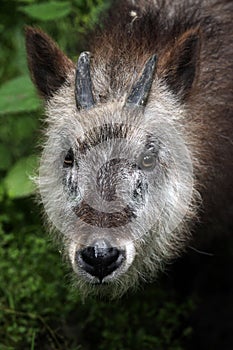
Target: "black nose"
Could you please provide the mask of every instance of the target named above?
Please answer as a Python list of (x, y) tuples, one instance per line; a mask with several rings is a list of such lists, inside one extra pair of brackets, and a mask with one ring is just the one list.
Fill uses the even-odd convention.
[(88, 246), (88, 247), (78, 252), (76, 258), (77, 256), (78, 263), (81, 268), (93, 276), (98, 277), (102, 283), (103, 278), (109, 275), (119, 267), (122, 263), (125, 258), (125, 254), (124, 251), (111, 246), (108, 241), (103, 239), (94, 241), (92, 246)]

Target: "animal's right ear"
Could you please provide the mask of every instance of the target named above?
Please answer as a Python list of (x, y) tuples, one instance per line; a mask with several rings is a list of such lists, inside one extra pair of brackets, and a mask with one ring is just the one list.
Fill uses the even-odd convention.
[(165, 54), (163, 58), (160, 66), (160, 70), (163, 78), (167, 84), (169, 88), (183, 100), (189, 95), (197, 73), (199, 64), (200, 46), (200, 31), (198, 27), (196, 28), (190, 29), (183, 33), (180, 37), (176, 38), (175, 42), (173, 47), (168, 50)]
[(32, 79), (40, 94), (43, 98), (48, 99), (59, 89), (66, 80), (68, 74), (74, 67), (73, 63), (59, 48), (52, 39), (41, 30), (30, 27), (26, 27), (25, 31), (26, 39), (26, 48), (27, 52), (28, 64)]

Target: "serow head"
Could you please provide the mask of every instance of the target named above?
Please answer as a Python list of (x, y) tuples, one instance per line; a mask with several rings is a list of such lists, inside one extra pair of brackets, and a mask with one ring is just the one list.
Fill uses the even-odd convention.
[[(177, 255), (183, 247), (187, 234), (184, 227), (191, 216), (194, 198), (191, 154), (177, 122), (183, 118), (183, 105), (188, 98), (194, 83), (198, 50), (198, 30), (190, 30), (181, 35), (160, 59), (159, 54), (149, 53), (147, 59), (141, 60), (139, 73), (125, 72), (124, 76), (117, 78), (124, 85), (124, 78), (128, 73), (127, 83), (120, 97), (116, 91), (106, 88), (109, 71), (97, 68), (102, 60), (95, 59), (97, 67), (93, 68), (90, 52), (81, 52), (76, 66), (64, 54), (52, 40), (39, 29), (26, 28), (26, 41), (29, 68), (34, 82), (45, 103), (47, 119), (46, 139), (39, 170), (38, 183), (39, 191), (48, 220), (52, 228), (59, 232), (65, 252), (74, 272), (74, 279), (85, 296), (90, 293), (109, 296), (113, 298), (122, 294), (130, 287), (135, 286), (140, 278), (147, 279), (156, 273), (166, 261)], [(99, 89), (109, 92), (104, 101), (99, 100)]]

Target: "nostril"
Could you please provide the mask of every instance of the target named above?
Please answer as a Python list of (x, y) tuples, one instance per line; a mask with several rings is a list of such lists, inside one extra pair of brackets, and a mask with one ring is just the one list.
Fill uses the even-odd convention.
[(93, 246), (89, 246), (86, 248), (78, 252), (78, 257), (77, 255), (78, 263), (81, 268), (93, 276), (97, 277), (102, 281), (104, 277), (111, 274), (114, 271), (121, 265), (123, 261), (125, 256), (124, 251), (118, 249), (118, 248), (110, 246), (108, 242), (104, 240), (98, 240), (93, 243)]

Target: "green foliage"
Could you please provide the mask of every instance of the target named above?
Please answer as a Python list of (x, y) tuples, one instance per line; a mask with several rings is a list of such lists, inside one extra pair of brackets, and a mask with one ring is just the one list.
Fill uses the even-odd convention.
[(67, 269), (62, 265), (62, 259), (49, 242), (46, 233), (46, 228), (41, 228), (37, 207), (32, 198), (34, 187), (29, 177), (36, 172), (38, 160), (36, 143), (40, 143), (40, 131), (41, 105), (28, 75), (24, 43), (24, 25), (39, 26), (51, 35), (72, 58), (76, 57), (79, 51), (85, 48), (83, 36), (96, 22), (101, 20), (101, 13), (108, 5), (107, 0), (78, 0), (56, 1), (22, 0), (1, 0), (0, 33), (1, 37), (0, 64), (0, 349), (6, 350), (15, 349), (40, 349), (47, 350), (60, 349), (79, 350), (83, 349), (118, 350), (138, 349), (181, 350), (183, 342), (189, 335), (191, 331), (187, 321), (193, 306), (189, 300), (178, 301), (172, 291), (168, 293), (161, 287), (147, 286), (145, 291), (125, 297), (120, 301), (111, 304), (90, 299), (83, 305), (79, 297), (66, 282)]
[(50, 1), (50, 2), (38, 4), (34, 4), (22, 7), (21, 6), (21, 11), (28, 15), (30, 17), (37, 20), (46, 21), (59, 19), (64, 17), (70, 14), (71, 12), (71, 3), (70, 3), (66, 1)]
[(12, 79), (8, 81), (0, 87), (0, 94), (1, 98), (0, 103), (0, 114), (2, 115), (10, 113), (28, 112), (38, 110), (39, 106), (40, 106), (38, 98), (35, 92), (34, 87), (31, 81), (27, 75), (23, 76), (20, 76), (16, 78)]
[(29, 195), (33, 192), (34, 187), (32, 181), (30, 181), (30, 176), (36, 167), (37, 163), (37, 158), (33, 156), (30, 156), (25, 158), (21, 158), (10, 170), (7, 175), (5, 179), (5, 185), (8, 197), (11, 198), (18, 198), (23, 197)]

